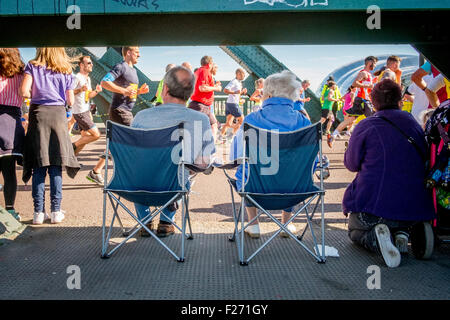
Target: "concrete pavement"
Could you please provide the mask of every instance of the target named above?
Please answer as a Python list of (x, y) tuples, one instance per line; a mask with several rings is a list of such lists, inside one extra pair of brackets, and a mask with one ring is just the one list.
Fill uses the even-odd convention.
[[(223, 173), (216, 169), (210, 176), (198, 175), (190, 199), (191, 217), (194, 239), (186, 242), (186, 262), (179, 263), (158, 245), (154, 239), (136, 237), (107, 260), (101, 259), (102, 190), (84, 177), (92, 169), (105, 146), (104, 136), (100, 140), (86, 147), (78, 157), (84, 167), (72, 181), (64, 172), (62, 208), (67, 212), (63, 224), (35, 226), (31, 224), (33, 210), (30, 185), (19, 184), (16, 206), (27, 226), (22, 234), (0, 246), (0, 299), (219, 299), (269, 299), (273, 300), (298, 299), (450, 299), (450, 245), (437, 247), (430, 261), (418, 261), (411, 255), (402, 258), (401, 267), (394, 269), (387, 268), (380, 256), (368, 253), (352, 244), (346, 233), (346, 220), (341, 211), (341, 202), (344, 190), (355, 175), (346, 170), (343, 164), (344, 141), (337, 141), (332, 152), (324, 142), (324, 151), (330, 159), (331, 177), (325, 182), (326, 244), (339, 250), (339, 258), (329, 257), (326, 264), (319, 264), (291, 239), (277, 238), (245, 267), (239, 266), (236, 245), (226, 240), (233, 229), (229, 188)], [(72, 271), (71, 266), (79, 267), (81, 278), (81, 289), (69, 289), (67, 283)], [(380, 289), (369, 289), (368, 284), (372, 266), (379, 266)], [(263, 239), (275, 232), (275, 225), (267, 219), (261, 219)], [(180, 233), (163, 240), (177, 249)], [(302, 215), (293, 222), (301, 230), (306, 224)], [(248, 240), (248, 247), (254, 247), (263, 240)], [(314, 231), (319, 232), (319, 222), (317, 214), (314, 220)], [(125, 225), (132, 226), (131, 218), (124, 218)], [(308, 232), (304, 242), (310, 242), (311, 238)], [(47, 192), (47, 211), (49, 212), (49, 201)]]

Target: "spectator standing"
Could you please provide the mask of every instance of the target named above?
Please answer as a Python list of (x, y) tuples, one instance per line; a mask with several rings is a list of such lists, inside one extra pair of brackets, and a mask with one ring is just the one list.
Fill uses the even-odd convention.
[[(72, 60), (66, 53), (65, 48), (60, 47), (48, 48), (37, 48), (36, 57), (27, 64), (24, 77), (20, 91), (23, 98), (31, 98), (31, 104), (29, 112), (29, 124), (25, 143), (23, 181), (27, 182), (32, 176), (32, 194), (34, 206), (33, 224), (42, 224), (44, 220), (50, 218), (51, 223), (60, 223), (65, 217), (64, 212), (61, 208), (62, 194), (62, 167), (64, 166), (69, 177), (74, 178), (80, 167), (74, 153), (67, 128), (66, 113), (65, 105), (72, 106), (74, 101), (74, 85)], [(48, 173), (50, 177), (50, 188), (51, 210), (49, 218), (45, 211), (45, 179)]]
[(21, 108), (23, 103), (23, 99), (19, 94), (19, 89), (22, 81), (25, 66), (21, 58), (18, 48), (0, 48), (0, 172), (2, 173), (4, 182), (3, 191), (5, 203), (5, 209), (18, 220), (20, 221), (20, 216), (14, 209), (17, 189), (16, 162), (22, 165), (23, 147), (25, 132), (21, 120)]

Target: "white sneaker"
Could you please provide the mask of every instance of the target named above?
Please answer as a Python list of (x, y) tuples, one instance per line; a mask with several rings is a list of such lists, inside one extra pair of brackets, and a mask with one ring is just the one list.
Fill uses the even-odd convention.
[(65, 211), (61, 210), (60, 211), (52, 212), (51, 213), (51, 222), (52, 224), (61, 223), (63, 219), (64, 221), (65, 215)]
[[(291, 233), (295, 234), (297, 231), (296, 227), (291, 223), (287, 226), (287, 228)], [(291, 236), (288, 233), (283, 230), (283, 231), (280, 232), (280, 236), (284, 238), (288, 238)]]
[(408, 234), (404, 233), (406, 232), (397, 232), (394, 237), (395, 239), (395, 245), (398, 249), (400, 253), (408, 253)]
[(33, 217), (33, 224), (35, 225), (39, 225), (43, 224), (43, 223), (45, 219), (45, 215), (47, 215), (43, 212), (34, 212)]
[(401, 256), (399, 251), (396, 246), (392, 243), (389, 228), (384, 224), (379, 224), (375, 226), (375, 232), (380, 251), (387, 266), (391, 268), (399, 267), (401, 260)]
[(250, 225), (245, 229), (245, 233), (246, 233), (252, 238), (259, 238), (260, 236), (260, 231), (259, 224), (252, 224), (254, 225)]

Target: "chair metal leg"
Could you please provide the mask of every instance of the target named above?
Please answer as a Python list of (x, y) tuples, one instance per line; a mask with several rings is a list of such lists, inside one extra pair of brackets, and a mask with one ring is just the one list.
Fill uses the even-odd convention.
[[(236, 222), (236, 213), (235, 206), (233, 190), (231, 183), (229, 183), (230, 187), (230, 191), (232, 200), (231, 205), (232, 203), (233, 218), (235, 225), (233, 235), (229, 237), (229, 241), (234, 242), (237, 233), (238, 225)], [(237, 218), (238, 222), (239, 220), (239, 218)]]
[(244, 261), (244, 248), (245, 234), (244, 230), (245, 220), (245, 197), (242, 197), (241, 204), (241, 208), (240, 212), (241, 218), (241, 228), (240, 233), (241, 231), (240, 238), (241, 236), (240, 251), (240, 255), (239, 253), (240, 260), (240, 264), (243, 266), (247, 264), (248, 262), (249, 261)]
[[(310, 218), (312, 222), (312, 220), (314, 217), (314, 215), (320, 202), (320, 200), (321, 198), (319, 197), (316, 203), (314, 208), (311, 213), (311, 214)], [(301, 235), (297, 237), (301, 242), (305, 234), (309, 227), (308, 224), (307, 224)], [(308, 211), (306, 207), (305, 206), (305, 211), (307, 215), (308, 213)]]
[(122, 235), (125, 237), (129, 235), (130, 231), (130, 230), (127, 231), (124, 226), (119, 215), (117, 215), (117, 220), (122, 230)]
[(194, 239), (192, 229), (190, 218), (189, 211), (189, 198), (190, 197), (186, 196), (186, 214), (189, 230), (189, 237), (188, 235), (187, 239), (190, 240)]
[[(179, 257), (162, 241), (155, 235), (147, 229), (147, 227), (136, 217), (134, 215), (123, 203), (119, 202), (118, 202), (121, 207), (141, 226), (139, 228), (135, 228), (131, 234), (119, 244), (111, 250), (108, 254), (110, 256), (124, 244), (132, 237), (142, 228), (145, 228), (155, 240), (165, 248), (171, 255), (175, 257), (178, 261), (180, 257)], [(158, 211), (156, 214), (160, 213), (174, 198), (172, 198), (167, 204), (160, 209)], [(113, 194), (109, 193), (108, 193), (110, 197), (112, 197), (115, 201), (119, 201), (118, 200)]]
[[(307, 247), (290, 232), (286, 227), (301, 211), (303, 211), (304, 207), (300, 208), (288, 221), (285, 225), (283, 224), (271, 214), (266, 210), (259, 205), (254, 199), (247, 195), (247, 199), (250, 201), (258, 208), (268, 216), (270, 217), (272, 221), (276, 223), (280, 229), (251, 255), (247, 260), (248, 262), (253, 258), (282, 230), (286, 232), (298, 243), (311, 255), (316, 259), (320, 261), (321, 259), (318, 254), (316, 254)], [(309, 205), (317, 196), (317, 194), (308, 200), (306, 205)]]
[(324, 264), (326, 260), (325, 253), (325, 229), (324, 216), (325, 212), (324, 207), (324, 196), (322, 193), (321, 198), (321, 223), (322, 241), (322, 261)]
[[(317, 243), (317, 239), (314, 232), (311, 222), (311, 219), (307, 212), (306, 214), (307, 226), (310, 228), (312, 237), (313, 238), (313, 242), (316, 252), (317, 256), (321, 257), (320, 256), (319, 249)], [(320, 258), (319, 260), (321, 260)]]
[(233, 210), (233, 215), (234, 225), (235, 223), (233, 234), (229, 237), (229, 241), (233, 242), (237, 239), (238, 239), (240, 233), (239, 228), (239, 223), (241, 215), (241, 207), (239, 207), (239, 210), (237, 214), (236, 212), (236, 208), (234, 203), (232, 204)]
[(106, 192), (104, 192), (103, 195), (103, 209), (102, 228), (102, 247), (101, 256), (102, 258), (106, 256), (106, 253), (107, 249), (105, 235), (106, 237)]
[(180, 258), (177, 260), (180, 262), (184, 262), (184, 252), (185, 236), (186, 218), (186, 211), (185, 213), (186, 208), (185, 199), (184, 200), (185, 195), (183, 195), (182, 200), (182, 226), (181, 245), (181, 251)]

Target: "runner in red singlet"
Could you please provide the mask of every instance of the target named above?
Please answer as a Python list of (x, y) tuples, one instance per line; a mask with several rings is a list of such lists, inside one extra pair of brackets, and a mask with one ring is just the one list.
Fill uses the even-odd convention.
[(375, 68), (377, 61), (378, 63), (378, 57), (370, 56), (365, 59), (365, 68), (359, 72), (357, 76), (352, 85), (352, 86), (357, 88), (356, 92), (356, 96), (366, 100), (371, 100), (370, 93), (373, 87), (373, 77), (371, 73)]

